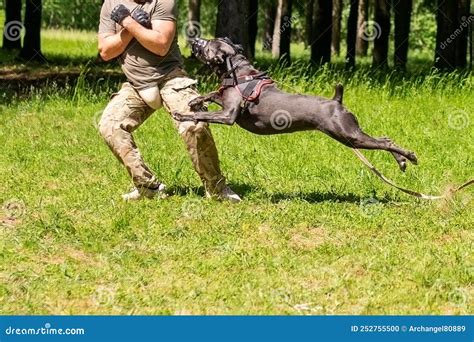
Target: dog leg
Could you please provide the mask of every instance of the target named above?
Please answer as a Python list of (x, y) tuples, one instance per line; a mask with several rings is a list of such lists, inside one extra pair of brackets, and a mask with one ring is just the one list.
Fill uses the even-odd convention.
[(216, 91), (203, 96), (200, 96), (196, 98), (189, 102), (188, 106), (192, 109), (196, 108), (200, 109), (203, 106), (205, 102), (212, 102), (217, 104), (221, 106), (223, 106), (220, 93)]
[(417, 158), (414, 152), (404, 150), (393, 143), (391, 139), (387, 138), (374, 138), (368, 135), (361, 131), (354, 135), (347, 137), (342, 141), (345, 145), (350, 147), (359, 149), (378, 150), (384, 150), (392, 153), (399, 164), (399, 165), (402, 170), (406, 168), (406, 163), (407, 162), (403, 163), (403, 159), (408, 159), (412, 163), (416, 165), (418, 163)]
[(406, 161), (407, 159), (414, 164), (417, 165), (417, 158), (414, 152), (404, 150), (396, 145), (388, 138), (374, 138), (363, 132), (360, 127), (354, 115), (348, 111), (342, 110), (337, 113), (337, 115), (332, 116), (331, 120), (325, 121), (319, 125), (319, 129), (345, 145), (352, 148), (374, 150), (384, 150), (392, 153), (402, 171), (406, 170)]
[(175, 112), (171, 114), (175, 120), (183, 122), (184, 121), (190, 121), (199, 122), (214, 123), (228, 125), (233, 125), (235, 122), (240, 111), (237, 109), (230, 110), (226, 110), (213, 112), (197, 112), (192, 115), (184, 115)]

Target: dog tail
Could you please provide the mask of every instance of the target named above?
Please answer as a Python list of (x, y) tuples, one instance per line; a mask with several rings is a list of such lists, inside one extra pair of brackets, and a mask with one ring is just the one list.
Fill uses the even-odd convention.
[(335, 101), (339, 102), (341, 105), (343, 102), (344, 89), (342, 84), (337, 84), (335, 89), (336, 93), (333, 99)]

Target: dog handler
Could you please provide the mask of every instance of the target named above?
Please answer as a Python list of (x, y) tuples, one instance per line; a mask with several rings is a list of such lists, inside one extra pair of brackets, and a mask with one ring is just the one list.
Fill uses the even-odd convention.
[[(99, 126), (100, 133), (116, 157), (123, 163), (133, 180), (135, 187), (132, 192), (123, 195), (124, 201), (137, 200), (143, 198), (152, 198), (165, 190), (165, 186), (155, 176), (151, 170), (145, 163), (134, 141), (132, 134), (154, 111), (164, 106), (169, 113), (176, 112), (190, 113), (189, 102), (199, 96), (194, 87), (197, 82), (187, 76), (182, 65), (182, 59), (177, 40), (177, 11), (176, 0), (105, 0), (101, 11), (99, 31), (99, 52), (104, 61), (118, 58), (128, 82), (124, 84), (119, 92), (115, 94), (103, 113)], [(181, 122), (175, 121), (176, 128), (186, 144), (195, 169), (203, 183), (208, 197), (237, 202), (241, 199), (226, 184), (220, 169), (217, 150), (209, 128), (206, 123)]]

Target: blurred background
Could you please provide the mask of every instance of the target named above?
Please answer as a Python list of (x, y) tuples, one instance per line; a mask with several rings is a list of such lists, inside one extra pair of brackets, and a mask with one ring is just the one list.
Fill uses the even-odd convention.
[[(208, 37), (228, 36), (245, 47), (249, 57), (259, 57), (277, 60), (290, 64), (294, 59), (302, 59), (315, 65), (330, 63), (343, 64), (347, 69), (359, 64), (370, 64), (378, 68), (395, 67), (399, 69), (421, 66), (452, 70), (472, 66), (472, 25), (474, 21), (471, 8), (471, 0), (258, 0), (246, 0), (177, 0), (179, 8), (179, 28), (182, 48), (186, 45), (186, 38), (200, 36)], [(96, 55), (95, 37), (102, 0), (25, 0), (0, 0), (0, 27), (5, 31), (1, 58), (5, 63), (19, 56), (4, 51), (20, 50), (23, 62), (44, 62), (57, 57), (69, 58), (90, 57)], [(40, 28), (43, 46), (40, 39)]]

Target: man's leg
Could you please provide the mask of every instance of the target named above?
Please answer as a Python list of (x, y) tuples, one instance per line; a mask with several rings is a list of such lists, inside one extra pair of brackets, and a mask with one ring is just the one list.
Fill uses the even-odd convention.
[[(211, 196), (216, 196), (235, 201), (240, 201), (240, 198), (231, 191), (226, 185), (225, 178), (221, 172), (217, 149), (210, 130), (207, 124), (202, 122), (196, 124), (192, 122), (181, 122), (175, 121), (175, 124), (186, 145), (196, 171), (200, 177), (204, 185), (207, 194)], [(170, 113), (174, 111), (182, 113), (190, 113), (189, 102), (199, 96), (197, 92), (194, 88), (196, 81), (186, 77), (177, 77), (168, 81), (161, 85), (161, 96), (165, 107)]]
[(125, 166), (137, 189), (137, 196), (144, 195), (153, 195), (153, 192), (160, 188), (160, 183), (155, 177), (153, 173), (145, 163), (134, 141), (132, 134), (153, 112), (140, 97), (135, 89), (126, 82), (122, 87), (118, 94), (114, 96), (104, 111), (99, 124), (99, 131), (112, 151), (121, 163)]

